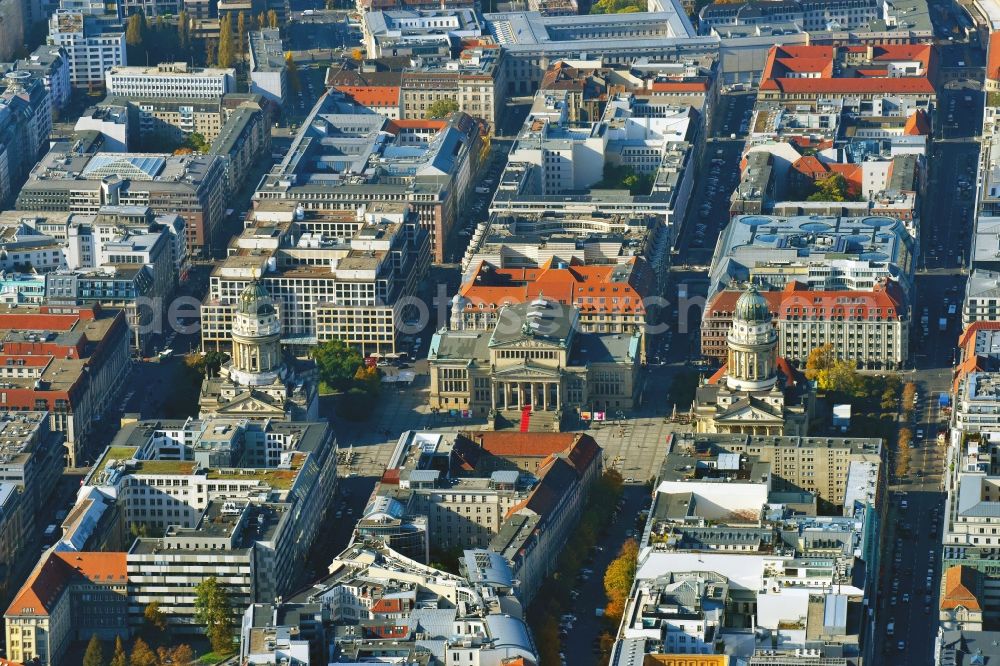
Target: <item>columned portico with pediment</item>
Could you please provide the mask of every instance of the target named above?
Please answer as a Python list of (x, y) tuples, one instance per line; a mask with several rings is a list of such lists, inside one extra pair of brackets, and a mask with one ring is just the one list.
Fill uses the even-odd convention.
[(533, 429), (558, 429), (564, 415), (589, 410), (629, 410), (633, 408), (638, 382), (640, 337), (636, 335), (581, 333), (578, 326), (578, 309), (539, 297), (531, 302), (506, 307), (500, 313), (496, 327), (492, 331), (468, 330), (440, 331), (433, 337), (429, 356), (431, 376), (430, 404), (432, 408), (468, 411), (471, 416), (485, 417), (493, 427), (510, 427), (520, 422), (526, 412), (531, 415), (529, 427)]
[(491, 409), (504, 411), (519, 410), (530, 405), (534, 411), (559, 411), (561, 407), (561, 394), (560, 385), (558, 381), (503, 380), (495, 379), (492, 383), (493, 388), (491, 396)]

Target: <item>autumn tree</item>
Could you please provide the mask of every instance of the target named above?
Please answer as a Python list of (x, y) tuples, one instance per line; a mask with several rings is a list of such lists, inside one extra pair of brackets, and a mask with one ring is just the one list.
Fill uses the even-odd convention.
[(171, 659), (174, 666), (190, 666), (195, 661), (192, 649), (188, 644), (181, 644), (171, 650)]
[(217, 653), (227, 653), (231, 651), (233, 630), (232, 606), (227, 592), (219, 583), (215, 576), (206, 579), (197, 585), (195, 589), (196, 596), (195, 601), (196, 619), (199, 623), (204, 624), (213, 649)]
[(425, 118), (430, 119), (437, 119), (444, 118), (459, 110), (459, 106), (456, 100), (452, 98), (442, 98), (432, 103), (427, 109), (425, 113)]
[(219, 67), (226, 68), (232, 67), (235, 59), (235, 52), (236, 46), (233, 39), (231, 14), (227, 14), (221, 19), (217, 56), (217, 63)]
[(160, 666), (190, 666), (194, 660), (193, 650), (186, 644), (182, 644), (173, 648), (162, 646), (157, 649), (157, 654)]
[(211, 67), (217, 64), (218, 56), (218, 42), (213, 39), (205, 39), (205, 53), (206, 65)]
[(895, 461), (896, 474), (898, 478), (903, 478), (908, 475), (911, 450), (908, 438), (905, 442), (901, 440), (897, 446)]
[(116, 637), (113, 655), (109, 666), (128, 666), (127, 658), (122, 640), (120, 636)]
[(158, 666), (158, 660), (156, 654), (152, 651), (147, 643), (142, 638), (137, 638), (134, 643), (129, 658), (129, 666)]
[(237, 34), (238, 56), (241, 61), (244, 59), (247, 51), (247, 32), (245, 15), (243, 11), (239, 11), (237, 19)]
[(190, 48), (190, 19), (188, 13), (183, 10), (178, 13), (177, 32), (177, 39), (178, 47), (182, 55), (186, 57)]
[(290, 86), (294, 92), (299, 92), (301, 88), (301, 84), (299, 76), (297, 64), (294, 59), (292, 52), (289, 51), (285, 53), (285, 65), (287, 77)]
[(617, 624), (623, 615), (635, 576), (637, 565), (638, 545), (635, 539), (629, 539), (623, 545), (617, 557), (609, 565), (604, 577), (604, 587), (606, 595), (609, 601), (605, 610), (605, 614), (613, 624)]
[(912, 382), (908, 382), (903, 386), (902, 397), (902, 407), (905, 412), (911, 412), (915, 409), (916, 388), (916, 384)]
[(853, 395), (861, 389), (861, 380), (856, 370), (856, 361), (837, 359), (833, 345), (828, 343), (810, 351), (806, 364), (805, 374), (808, 379), (815, 381), (820, 389), (826, 391), (834, 391)]
[(272, 9), (267, 12), (268, 27), (274, 29), (278, 28), (279, 26), (278, 16), (277, 15), (276, 10)]
[(145, 14), (140, 11), (129, 16), (126, 25), (125, 39), (126, 43), (128, 60), (134, 64), (145, 63), (147, 54), (145, 41), (148, 33), (148, 25), (146, 19)]
[(86, 649), (83, 659), (83, 666), (104, 666), (104, 657), (102, 644), (94, 633), (91, 638)]
[(374, 397), (378, 394), (381, 388), (381, 373), (377, 367), (369, 367), (362, 365), (356, 372), (354, 378), (356, 385), (364, 390)]
[(162, 632), (167, 628), (167, 622), (166, 617), (160, 609), (159, 603), (155, 601), (151, 601), (145, 606), (144, 613), (144, 620), (151, 626)]

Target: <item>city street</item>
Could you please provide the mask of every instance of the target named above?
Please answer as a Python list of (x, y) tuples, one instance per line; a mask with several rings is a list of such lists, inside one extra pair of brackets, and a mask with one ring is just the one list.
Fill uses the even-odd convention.
[[(875, 640), (881, 649), (879, 664), (917, 666), (933, 663), (933, 646), (938, 627), (937, 610), (941, 571), (941, 515), (945, 497), (942, 486), (946, 448), (936, 441), (938, 432), (946, 428), (949, 416), (939, 406), (939, 395), (951, 392), (952, 368), (957, 359), (957, 339), (961, 332), (960, 303), (964, 293), (964, 272), (974, 215), (974, 195), (979, 145), (974, 139), (981, 123), (982, 94), (959, 81), (944, 89), (939, 99), (939, 118), (945, 139), (933, 143), (928, 190), (923, 206), (911, 338), (913, 370), (904, 373), (904, 381), (915, 381), (919, 390), (912, 423), (905, 424), (915, 433), (907, 476), (893, 481), (885, 534)], [(925, 334), (920, 319), (926, 315), (928, 322)], [(950, 305), (956, 305), (956, 314), (949, 314)], [(888, 634), (888, 624), (893, 624), (893, 635)]]

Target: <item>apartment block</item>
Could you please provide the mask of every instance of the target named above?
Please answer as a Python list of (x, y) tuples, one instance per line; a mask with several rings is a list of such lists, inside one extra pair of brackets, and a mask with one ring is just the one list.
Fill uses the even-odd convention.
[(284, 103), (288, 89), (286, 66), (280, 32), (276, 29), (263, 29), (249, 33), (250, 85), (250, 93), (260, 95), (274, 103), (280, 105)]
[[(431, 549), (487, 549), (510, 563), (513, 578), (518, 581), (517, 597), (528, 605), (545, 578), (550, 575), (563, 545), (577, 522), (591, 488), (602, 472), (602, 451), (591, 437), (574, 433), (463, 432), (455, 436), (407, 431), (400, 438), (375, 494), (385, 503), (395, 504), (400, 515), (424, 518)], [(384, 506), (376, 504), (366, 508), (366, 517), (386, 511)]]
[(141, 626), (143, 608), (155, 600), (178, 632), (202, 632), (194, 617), (194, 587), (210, 575), (216, 575), (234, 600), (234, 621), (250, 603), (270, 601), (290, 591), (324, 517), (336, 480), (336, 445), (327, 423), (291, 423), (216, 417), (201, 420), (137, 422), (123, 429), (97, 462), (84, 482), (83, 498), (94, 492), (115, 499), (125, 525), (160, 535), (136, 538), (124, 555), (129, 578), (129, 623)]
[(51, 100), (42, 79), (27, 71), (14, 70), (4, 75), (5, 90), (0, 93), (0, 206), (9, 206), (37, 160), (48, 144), (52, 126), (52, 111)]
[(725, 34), (725, 28), (742, 27), (748, 28), (788, 24), (797, 24), (816, 38), (817, 43), (848, 43), (848, 36), (851, 43), (883, 43), (904, 44), (930, 40), (934, 35), (928, 3), (916, 2), (905, 7), (882, 4), (869, 0), (804, 1), (790, 0), (777, 3), (752, 1), (730, 4), (713, 2), (703, 7), (699, 14), (699, 29), (702, 34)]
[(916, 251), (914, 239), (900, 220), (888, 217), (844, 217), (740, 215), (724, 228), (715, 249), (709, 271), (709, 302), (719, 292), (734, 283), (753, 283), (767, 289), (783, 289), (791, 282), (799, 282), (811, 289), (826, 290), (872, 291), (878, 282), (897, 281), (908, 301), (912, 298)]
[(71, 91), (71, 83), (69, 57), (67, 50), (59, 46), (44, 44), (34, 50), (28, 57), (16, 61), (13, 65), (13, 69), (21, 71), (27, 71), (37, 78), (41, 79), (50, 97), (52, 109), (58, 112), (64, 110), (70, 101)]
[[(856, 361), (859, 367), (869, 369), (899, 369), (905, 365), (909, 356), (909, 334), (911, 315), (902, 290), (896, 282), (890, 280), (884, 283), (877, 283), (872, 290), (844, 290), (840, 291), (809, 289), (800, 282), (790, 282), (781, 290), (762, 291), (761, 295), (766, 299), (778, 337), (778, 355), (804, 365), (811, 351), (828, 343), (833, 344), (836, 357)], [(726, 338), (732, 326), (734, 308), (742, 291), (727, 289), (715, 294), (705, 306), (701, 328), (701, 354), (719, 363), (725, 363), (728, 351)]]
[(496, 326), (500, 312), (505, 305), (527, 302), (547, 294), (580, 308), (580, 324), (583, 331), (597, 333), (645, 334), (645, 325), (651, 322), (645, 300), (656, 294), (657, 281), (651, 266), (643, 258), (633, 257), (621, 264), (586, 264), (579, 260), (561, 261), (553, 257), (537, 268), (500, 268), (484, 261), (480, 263), (463, 283), (452, 303), (451, 330), (489, 330)]
[(64, 434), (67, 462), (71, 467), (82, 464), (86, 437), (115, 405), (130, 368), (129, 336), (123, 312), (75, 306), (43, 306), (4, 308), (0, 311), (0, 349), (10, 360), (11, 369), (0, 383), (0, 408), (19, 410), (46, 410), (50, 413), (51, 429)]
[(44, 666), (55, 666), (62, 663), (74, 641), (85, 641), (95, 634), (102, 640), (111, 641), (118, 637), (128, 638), (130, 631), (126, 621), (128, 605), (128, 580), (124, 553), (81, 553), (50, 550), (45, 553), (4, 614), (7, 657), (20, 663), (29, 663), (35, 658)]
[(17, 199), (16, 207), (21, 210), (42, 211), (66, 211), (76, 213), (96, 213), (104, 206), (148, 206), (157, 214), (176, 213), (184, 219), (189, 255), (204, 253), (218, 243), (225, 209), (225, 164), (222, 157), (214, 155), (172, 155), (168, 154), (95, 152), (87, 147), (77, 150), (66, 142), (56, 143), (35, 167)]
[(57, 9), (49, 19), (49, 41), (55, 46), (64, 48), (68, 54), (70, 73), (70, 83), (73, 88), (89, 90), (102, 90), (105, 84), (105, 72), (112, 67), (126, 65), (125, 34), (121, 21), (116, 15), (93, 14), (86, 11), (67, 9)]
[[(586, 214), (620, 215), (624, 212), (658, 216), (657, 245), (649, 259), (658, 273), (666, 268), (665, 248), (672, 244), (691, 197), (694, 170), (689, 167), (701, 140), (702, 118), (691, 106), (649, 100), (622, 93), (610, 98), (600, 121), (582, 125), (570, 121), (571, 90), (537, 92), (532, 108), (513, 145), (489, 210), (492, 216)], [(606, 189), (607, 183), (602, 183), (606, 170), (620, 169), (641, 179), (632, 192), (628, 188)]]
[(515, 592), (509, 564), (489, 551), (465, 550), (461, 574), (447, 573), (408, 558), (377, 542), (355, 542), (331, 561), (329, 574), (295, 596), (269, 604), (256, 604), (248, 608), (241, 624), (240, 659), (249, 664), (275, 663), (285, 659), (301, 664), (323, 664), (331, 654), (344, 663), (365, 663), (384, 658), (387, 653), (407, 663), (428, 664), (435, 660), (449, 664), (477, 664), (481, 666), (521, 666), (537, 663), (537, 650)]
[(367, 354), (393, 355), (403, 350), (401, 324), (415, 315), (408, 300), (416, 294), (430, 261), (429, 236), (406, 204), (371, 204), (367, 212), (313, 209), (282, 200), (264, 200), (251, 212), (245, 232), (231, 242), (229, 254), (211, 273), (208, 292), (201, 309), (203, 349), (225, 349), (230, 343), (233, 317), (239, 295), (252, 281), (260, 279), (276, 302), (282, 325), (282, 344), (301, 351), (324, 340), (341, 339)]
[(285, 157), (262, 180), (254, 197), (255, 205), (274, 199), (298, 203), (308, 210), (355, 210), (378, 203), (395, 202), (408, 204), (429, 234), (433, 261), (445, 261), (448, 239), (487, 149), (482, 124), (466, 114), (459, 112), (444, 120), (394, 121), (372, 113), (352, 102), (341, 93), (331, 92), (321, 98), (301, 127)]
[[(642, 533), (635, 580), (610, 660), (616, 666), (631, 664), (694, 663), (737, 654), (750, 664), (796, 664), (795, 655), (808, 655), (811, 662), (848, 665), (877, 654), (883, 645), (879, 636), (872, 636), (862, 615), (852, 614), (870, 603), (880, 603), (878, 587), (871, 582), (883, 566), (879, 558), (886, 514), (886, 482), (880, 440), (840, 440), (835, 446), (855, 450), (844, 481), (818, 495), (842, 510), (816, 515), (817, 490), (791, 481), (779, 449), (813, 448), (804, 438), (770, 438), (772, 446), (755, 446), (762, 438), (747, 438), (748, 447), (738, 445), (736, 437), (715, 435), (700, 441), (698, 435), (674, 435), (670, 440), (653, 495), (653, 504)], [(752, 636), (743, 629), (754, 625)], [(808, 454), (800, 463), (809, 466)]]
[(216, 98), (235, 91), (235, 70), (231, 68), (194, 68), (183, 62), (161, 63), (155, 67), (125, 66), (115, 66), (108, 69), (105, 74), (105, 87), (108, 94), (127, 97), (162, 98)]

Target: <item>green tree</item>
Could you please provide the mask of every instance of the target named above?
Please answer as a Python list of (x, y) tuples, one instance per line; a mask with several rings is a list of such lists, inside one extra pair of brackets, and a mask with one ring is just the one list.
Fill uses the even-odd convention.
[(634, 539), (629, 539), (623, 545), (616, 559), (612, 561), (605, 573), (604, 580), (604, 586), (608, 601), (605, 613), (610, 622), (617, 625), (623, 615), (635, 576), (637, 566), (638, 544)]
[(208, 142), (203, 134), (197, 132), (193, 132), (187, 136), (185, 143), (187, 147), (194, 151), (206, 153), (210, 150), (211, 144)]
[(638, 0), (598, 0), (591, 6), (591, 14), (612, 14), (645, 12), (647, 7)]
[(86, 649), (83, 660), (83, 666), (104, 666), (104, 657), (102, 644), (94, 633), (91, 638)]
[(268, 27), (275, 29), (279, 27), (279, 22), (276, 10), (272, 9), (267, 12)]
[(161, 632), (167, 628), (167, 620), (165, 615), (160, 609), (159, 603), (155, 601), (150, 601), (144, 609), (144, 619), (149, 625)]
[(425, 118), (430, 119), (436, 119), (445, 118), (459, 110), (459, 106), (456, 100), (452, 98), (442, 98), (432, 103), (428, 108), (425, 114)]
[(561, 642), (559, 636), (558, 620), (549, 612), (542, 621), (535, 636), (536, 641), (539, 651), (540, 662), (543, 664), (556, 664), (560, 663), (560, 652)]
[(232, 67), (235, 59), (235, 44), (233, 39), (231, 14), (227, 13), (222, 19), (220, 23), (220, 29), (218, 45), (217, 61), (219, 67), (226, 68)]
[(128, 666), (127, 659), (123, 643), (121, 637), (117, 636), (116, 638), (113, 656), (109, 666)]
[(358, 369), (364, 362), (360, 353), (339, 339), (334, 339), (318, 345), (312, 349), (312, 358), (316, 361), (320, 380), (333, 390), (346, 390), (350, 388)]
[(845, 201), (856, 200), (856, 196), (851, 190), (850, 185), (845, 177), (839, 173), (832, 173), (815, 181), (815, 191), (807, 197), (807, 201), (820, 201), (841, 202)]
[(298, 92), (301, 88), (301, 84), (299, 76), (297, 64), (294, 59), (292, 52), (290, 51), (285, 53), (285, 64), (287, 77), (290, 87), (294, 92)]
[(211, 643), (213, 651), (220, 654), (229, 653), (232, 649), (233, 622), (231, 601), (228, 594), (215, 577), (210, 577), (198, 584), (195, 589), (196, 596), (195, 600), (196, 618), (198, 622), (206, 626), (206, 631)]

